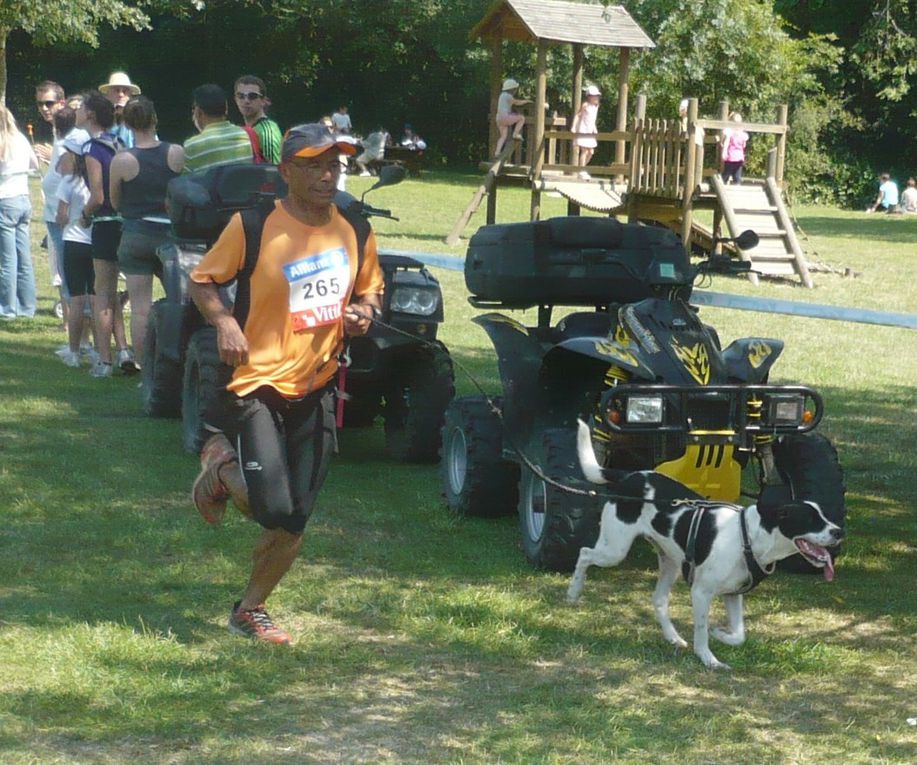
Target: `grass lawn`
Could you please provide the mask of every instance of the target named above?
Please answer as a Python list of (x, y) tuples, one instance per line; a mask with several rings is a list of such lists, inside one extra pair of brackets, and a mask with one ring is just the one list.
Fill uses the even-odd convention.
[[(702, 312), (726, 342), (746, 334), (782, 338), (788, 344), (771, 380), (807, 382), (824, 392), (828, 413), (821, 429), (836, 443), (846, 472), (849, 540), (833, 585), (815, 577), (776, 575), (747, 598), (748, 643), (714, 650), (735, 670), (718, 674), (664, 643), (651, 609), (656, 559), (647, 545), (638, 545), (626, 563), (611, 571), (593, 571), (580, 605), (564, 605), (567, 576), (531, 571), (519, 549), (516, 520), (458, 520), (445, 511), (436, 467), (396, 465), (381, 456), (382, 429), (343, 431), (340, 453), (307, 531), (302, 558), (271, 599), (271, 612), (297, 641), (289, 650), (251, 645), (224, 630), (229, 608), (246, 581), (255, 528), (234, 513), (220, 529), (205, 527), (187, 499), (197, 460), (181, 450), (178, 422), (142, 418), (134, 378), (94, 379), (63, 366), (52, 353), (61, 342), (36, 222), (33, 231), (41, 297), (39, 319), (0, 324), (0, 762), (12, 765), (63, 763), (395, 763), (561, 765), (605, 763), (907, 763), (917, 759), (915, 648), (917, 364), (913, 331), (709, 308)], [(795, 211), (821, 261), (860, 273), (857, 279), (816, 273), (816, 289), (717, 277), (711, 288), (721, 291), (917, 314), (917, 220), (803, 207)], [(370, 197), (403, 219), (376, 225), (383, 247), (463, 255), (442, 242), (481, 180), (479, 176), (431, 173)], [(472, 317), (461, 274), (441, 270), (448, 319), (441, 336), (458, 360), (494, 389), (493, 351)], [(525, 219), (529, 197), (519, 189), (500, 192), (500, 220)], [(683, 634), (691, 634), (687, 588), (677, 586), (672, 613)], [(545, 199), (548, 215), (563, 213), (561, 200)], [(458, 389), (470, 393), (473, 386), (460, 375)], [(484, 222), (480, 211), (466, 233)]]

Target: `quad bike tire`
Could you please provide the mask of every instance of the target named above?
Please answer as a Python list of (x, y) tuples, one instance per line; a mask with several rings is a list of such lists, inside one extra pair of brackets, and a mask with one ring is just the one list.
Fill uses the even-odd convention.
[(158, 300), (152, 306), (150, 313), (146, 336), (144, 340), (143, 363), (140, 386), (143, 411), (148, 417), (177, 418), (181, 416), (182, 404), (182, 362), (168, 357), (163, 351), (160, 341), (163, 318), (164, 300)]
[(434, 347), (422, 346), (415, 356), (398, 367), (398, 378), (392, 382), (386, 391), (383, 412), (385, 432), (385, 449), (391, 457), (401, 462), (432, 463), (437, 461), (441, 443), (441, 432), (445, 410), (454, 395), (454, 375), (452, 361), (445, 346), (437, 341)]
[[(530, 564), (538, 569), (566, 572), (573, 570), (582, 547), (594, 545), (598, 537), (600, 521), (600, 502), (595, 498), (567, 492), (541, 479), (528, 466), (521, 469), (518, 510), (523, 549)], [(575, 432), (571, 429), (549, 429), (543, 432), (542, 459), (532, 459), (549, 479), (575, 490), (587, 489), (591, 486), (578, 476), (580, 472), (575, 447)], [(533, 457), (534, 450), (529, 449), (529, 457)]]
[[(773, 445), (774, 458), (778, 471), (791, 491), (794, 498), (813, 501), (818, 503), (827, 519), (843, 527), (846, 515), (844, 475), (835, 448), (827, 438), (817, 433), (787, 435), (782, 441)], [(800, 555), (794, 555), (779, 562), (778, 566), (781, 570), (793, 573), (821, 574), (823, 569), (811, 565)], [(838, 546), (831, 549), (832, 557), (836, 560), (842, 548)]]
[[(497, 517), (513, 514), (518, 502), (519, 465), (502, 459), (503, 429), (499, 418), (482, 395), (454, 399), (446, 409), (442, 433), (442, 452), (440, 471), (443, 494), (451, 511), (462, 517)], [(493, 403), (501, 409), (502, 400), (498, 398)]]
[(203, 427), (203, 415), (215, 402), (225, 381), (225, 366), (220, 362), (215, 328), (206, 327), (199, 330), (192, 335), (186, 351), (182, 392), (182, 432), (184, 449), (193, 453), (199, 453), (206, 438)]

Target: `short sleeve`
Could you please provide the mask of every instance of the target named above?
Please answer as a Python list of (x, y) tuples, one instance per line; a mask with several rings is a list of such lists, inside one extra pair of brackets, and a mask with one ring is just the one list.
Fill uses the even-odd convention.
[(238, 213), (233, 216), (215, 244), (206, 254), (198, 266), (191, 272), (190, 277), (193, 282), (205, 284), (209, 283), (222, 284), (232, 281), (243, 267), (245, 258), (245, 238), (241, 217)]

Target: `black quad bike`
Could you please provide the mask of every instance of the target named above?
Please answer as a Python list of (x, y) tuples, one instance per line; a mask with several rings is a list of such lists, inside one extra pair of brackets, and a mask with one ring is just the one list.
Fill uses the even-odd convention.
[[(168, 204), (175, 241), (159, 250), (166, 296), (153, 304), (147, 333), (141, 387), (143, 410), (151, 417), (182, 417), (184, 448), (198, 452), (203, 441), (202, 416), (211, 397), (227, 382), (231, 370), (219, 361), (215, 329), (207, 324), (189, 297), (189, 275), (222, 230), (233, 213), (260, 205), (271, 205), (285, 190), (276, 165), (231, 165), (178, 178), (170, 184)], [(387, 451), (397, 460), (423, 462), (436, 461), (444, 412), (454, 393), (453, 367), (447, 348), (435, 338), (443, 316), (442, 294), (437, 279), (419, 262), (408, 257), (379, 254), (386, 288), (380, 319), (406, 335), (374, 324), (366, 336), (350, 339), (347, 354), (351, 363), (345, 375), (344, 421), (347, 426), (370, 425), (379, 414), (384, 420)], [(345, 192), (339, 192), (334, 202), (349, 215), (393, 217), (389, 211), (375, 208)], [(404, 177), (403, 167), (384, 167), (372, 189), (399, 183)], [(234, 302), (235, 285), (220, 288), (227, 306)]]
[[(784, 345), (780, 340), (758, 337), (738, 339), (722, 350), (717, 332), (702, 322), (689, 302), (695, 278), (710, 272), (734, 273), (747, 268), (749, 264), (714, 255), (692, 267), (677, 236), (666, 229), (600, 218), (569, 217), (537, 222), (484, 226), (471, 239), (465, 262), (465, 278), (473, 306), (484, 309), (538, 308), (538, 326), (526, 326), (501, 313), (488, 312), (473, 319), (488, 333), (497, 353), (503, 395), (489, 399), (485, 395), (456, 398), (446, 411), (440, 472), (445, 500), (456, 514), (471, 516), (498, 516), (518, 510), (524, 552), (533, 567), (570, 571), (581, 547), (595, 544), (601, 511), (597, 499), (564, 490), (593, 488), (582, 479), (575, 451), (576, 419), (590, 423), (596, 456), (605, 467), (626, 471), (654, 469), (711, 499), (738, 503), (741, 495), (756, 497), (765, 491), (817, 501), (830, 520), (841, 523), (845, 514), (843, 475), (833, 445), (814, 431), (825, 411), (821, 395), (806, 385), (769, 385), (768, 376)], [(570, 313), (552, 325), (554, 306), (590, 307)], [(790, 569), (816, 571), (800, 555), (787, 560)], [(744, 249), (754, 246), (758, 237), (749, 230), (735, 241)]]

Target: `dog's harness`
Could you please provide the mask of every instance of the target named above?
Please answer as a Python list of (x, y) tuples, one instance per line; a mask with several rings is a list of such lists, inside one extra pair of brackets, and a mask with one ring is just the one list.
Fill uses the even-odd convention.
[(672, 501), (672, 506), (682, 506), (693, 509), (685, 550), (685, 560), (682, 566), (682, 573), (689, 586), (693, 584), (696, 565), (696, 543), (703, 516), (707, 510), (723, 507), (736, 511), (739, 515), (744, 557), (749, 576), (748, 582), (731, 594), (743, 594), (749, 592), (774, 571), (777, 563), (772, 563), (768, 568), (764, 568), (757, 562), (752, 550), (746, 522), (745, 507), (728, 503), (691, 499), (682, 499)]

